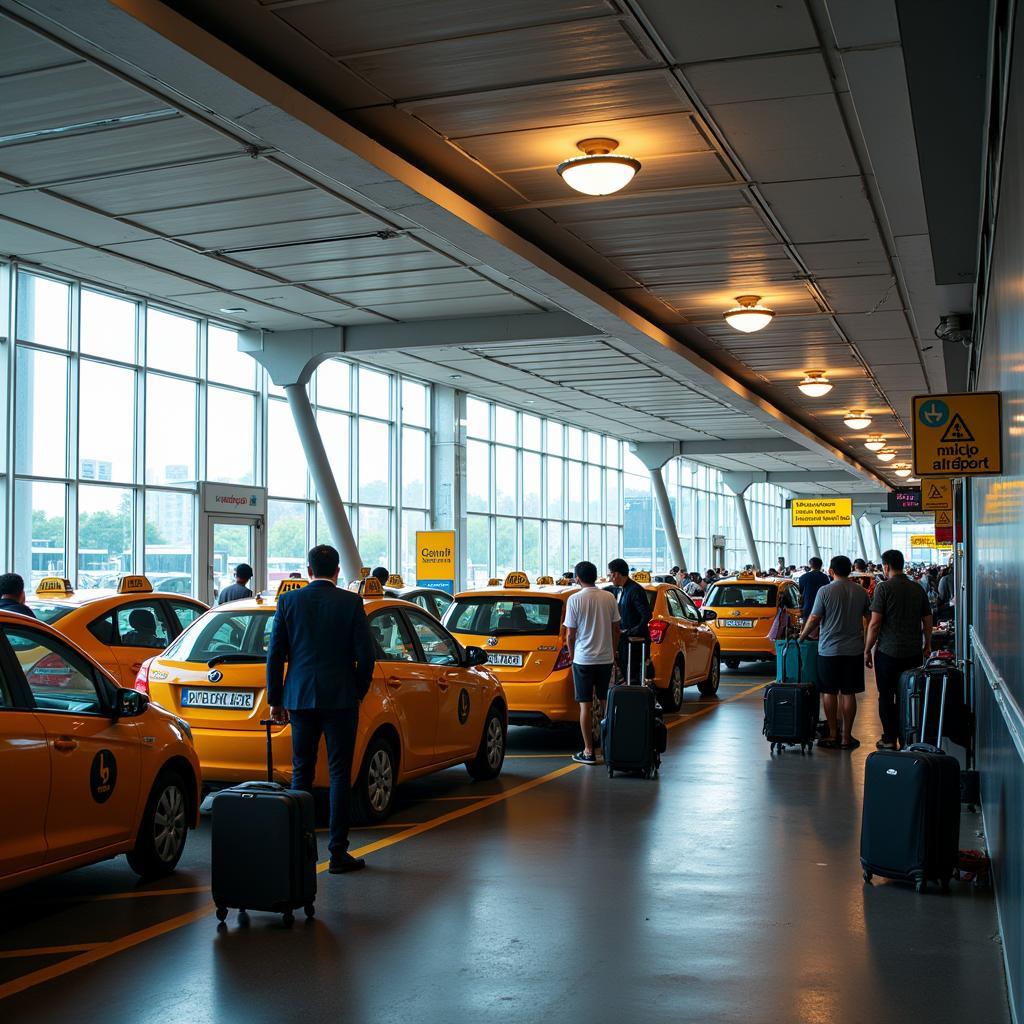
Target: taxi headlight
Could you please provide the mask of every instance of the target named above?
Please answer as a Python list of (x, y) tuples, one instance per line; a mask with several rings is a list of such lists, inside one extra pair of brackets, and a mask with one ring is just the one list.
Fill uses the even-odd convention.
[(177, 716), (176, 720), (181, 729), (191, 742), (193, 740), (193, 735), (190, 724), (185, 720)]

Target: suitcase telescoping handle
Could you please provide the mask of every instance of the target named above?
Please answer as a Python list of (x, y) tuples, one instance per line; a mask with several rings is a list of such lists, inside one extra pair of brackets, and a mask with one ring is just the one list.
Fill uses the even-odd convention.
[(267, 782), (274, 783), (273, 772), (272, 728), (275, 723), (270, 719), (260, 720), (260, 725), (266, 728), (266, 752), (267, 774)]
[(927, 725), (927, 713), (930, 699), (931, 679), (926, 673), (924, 695), (920, 728), (920, 742), (909, 746), (905, 749), (912, 751), (940, 752), (943, 732), (947, 690), (948, 684), (948, 674), (944, 673), (942, 679), (942, 689), (940, 699), (940, 708), (936, 741), (934, 746), (926, 742), (925, 732)]
[[(788, 656), (788, 651), (791, 643), (794, 643), (793, 638), (787, 636), (783, 646), (782, 659), (782, 678), (779, 682), (786, 683)], [(796, 646), (797, 662), (797, 675), (794, 681), (796, 684), (800, 684), (802, 680), (802, 658), (800, 644), (798, 638), (795, 642)]]
[[(635, 644), (640, 644), (641, 660), (641, 676), (645, 675), (647, 658), (646, 655), (646, 641), (641, 637), (629, 637), (627, 645), (627, 664), (626, 681), (627, 685), (633, 685), (632, 660), (633, 648)], [(638, 685), (642, 685), (643, 679), (638, 681)]]

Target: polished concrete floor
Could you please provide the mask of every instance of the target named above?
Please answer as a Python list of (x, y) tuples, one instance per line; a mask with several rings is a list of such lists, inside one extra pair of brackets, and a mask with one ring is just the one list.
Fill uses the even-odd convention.
[[(409, 785), (390, 827), (353, 833), (370, 869), (354, 876), (321, 876), (316, 919), (286, 930), (274, 916), (253, 914), (250, 927), (217, 929), (208, 895), (208, 821), (192, 836), (179, 874), (155, 887), (131, 888), (133, 877), (120, 858), (0, 896), (0, 1020), (100, 1022), (335, 1022), (437, 1024), (535, 1021), (868, 1024), (958, 1022), (1001, 1024), (1009, 1020), (991, 891), (954, 883), (951, 894), (918, 896), (907, 885), (861, 882), (858, 845), (863, 763), (877, 734), (870, 699), (861, 702), (860, 750), (771, 757), (761, 735), (760, 687), (768, 676), (747, 670), (725, 674), (718, 701), (705, 701), (689, 690), (658, 781), (617, 777), (570, 762), (571, 745), (559, 733), (514, 729), (504, 773), (496, 783), (472, 784), (461, 768)], [(965, 815), (965, 844), (982, 845), (980, 819)]]

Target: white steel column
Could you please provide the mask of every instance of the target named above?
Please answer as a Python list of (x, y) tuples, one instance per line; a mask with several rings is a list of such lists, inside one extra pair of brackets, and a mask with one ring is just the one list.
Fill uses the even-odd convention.
[(673, 511), (662, 471), (663, 466), (676, 454), (676, 446), (670, 444), (632, 443), (629, 448), (648, 469), (662, 524), (673, 563), (685, 572), (687, 567), (676, 525)]
[(854, 529), (859, 551), (859, 557), (866, 562), (868, 558), (862, 530), (860, 514), (855, 511), (852, 517)]
[(813, 527), (808, 528), (810, 545), (813, 556), (820, 559), (821, 557), (820, 550), (815, 530)]
[[(750, 521), (749, 514), (743, 495), (755, 480), (754, 474), (734, 473), (722, 473), (723, 480), (728, 488), (733, 491), (737, 514), (746, 543), (751, 563), (756, 571), (761, 571), (761, 564)], [(763, 481), (763, 474), (756, 478)]]

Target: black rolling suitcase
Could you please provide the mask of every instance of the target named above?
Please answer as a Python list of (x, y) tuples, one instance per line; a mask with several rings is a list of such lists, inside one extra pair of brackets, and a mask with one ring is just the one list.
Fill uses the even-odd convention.
[[(918, 892), (922, 892), (929, 881), (936, 881), (946, 890), (957, 866), (960, 822), (960, 769), (957, 760), (941, 751), (938, 745), (913, 744), (901, 751), (875, 751), (866, 759), (860, 857), (865, 881), (870, 882), (874, 875), (914, 882)], [(928, 720), (928, 708), (932, 679), (928, 678), (925, 684), (923, 719)], [(937, 739), (941, 741), (944, 699), (942, 694)], [(943, 689), (948, 688), (948, 679), (943, 679)]]
[[(812, 751), (817, 730), (820, 698), (817, 687), (806, 683), (795, 682), (791, 684), (783, 680), (770, 684), (763, 695), (764, 711), (763, 734), (769, 742), (771, 752), (783, 752), (786, 745), (799, 745), (802, 754)], [(796, 680), (801, 679), (800, 648), (796, 643), (797, 667)], [(779, 660), (783, 666), (789, 664), (787, 649)]]
[[(605, 763), (610, 777), (617, 771), (642, 773), (646, 778), (656, 777), (660, 764), (660, 753), (664, 751), (667, 732), (664, 723), (659, 721), (656, 714), (656, 695), (652, 688), (644, 684), (630, 685), (613, 686), (609, 692), (606, 715), (602, 725), (602, 743)], [(628, 646), (626, 679), (633, 679), (632, 662), (633, 643)], [(646, 661), (646, 644), (640, 643), (642, 664)]]
[[(944, 736), (969, 751), (973, 745), (974, 724), (964, 674), (946, 659), (932, 657), (924, 666), (906, 671), (900, 676), (898, 692), (901, 746), (906, 747), (922, 741), (923, 734), (936, 735), (938, 744)], [(922, 733), (922, 704), (928, 679), (949, 681), (942, 692), (946, 695), (940, 707), (933, 701)], [(943, 721), (942, 735), (938, 736), (938, 723), (941, 714)]]
[(274, 782), (271, 741), (271, 721), (262, 721), (267, 731), (267, 782), (247, 782), (219, 793), (213, 801), (212, 841), (212, 893), (218, 920), (225, 921), (229, 908), (238, 908), (240, 916), (251, 909), (283, 914), (286, 926), (293, 924), (295, 908), (303, 907), (308, 918), (313, 916), (317, 885), (317, 853), (313, 798), (309, 793), (288, 789)]

